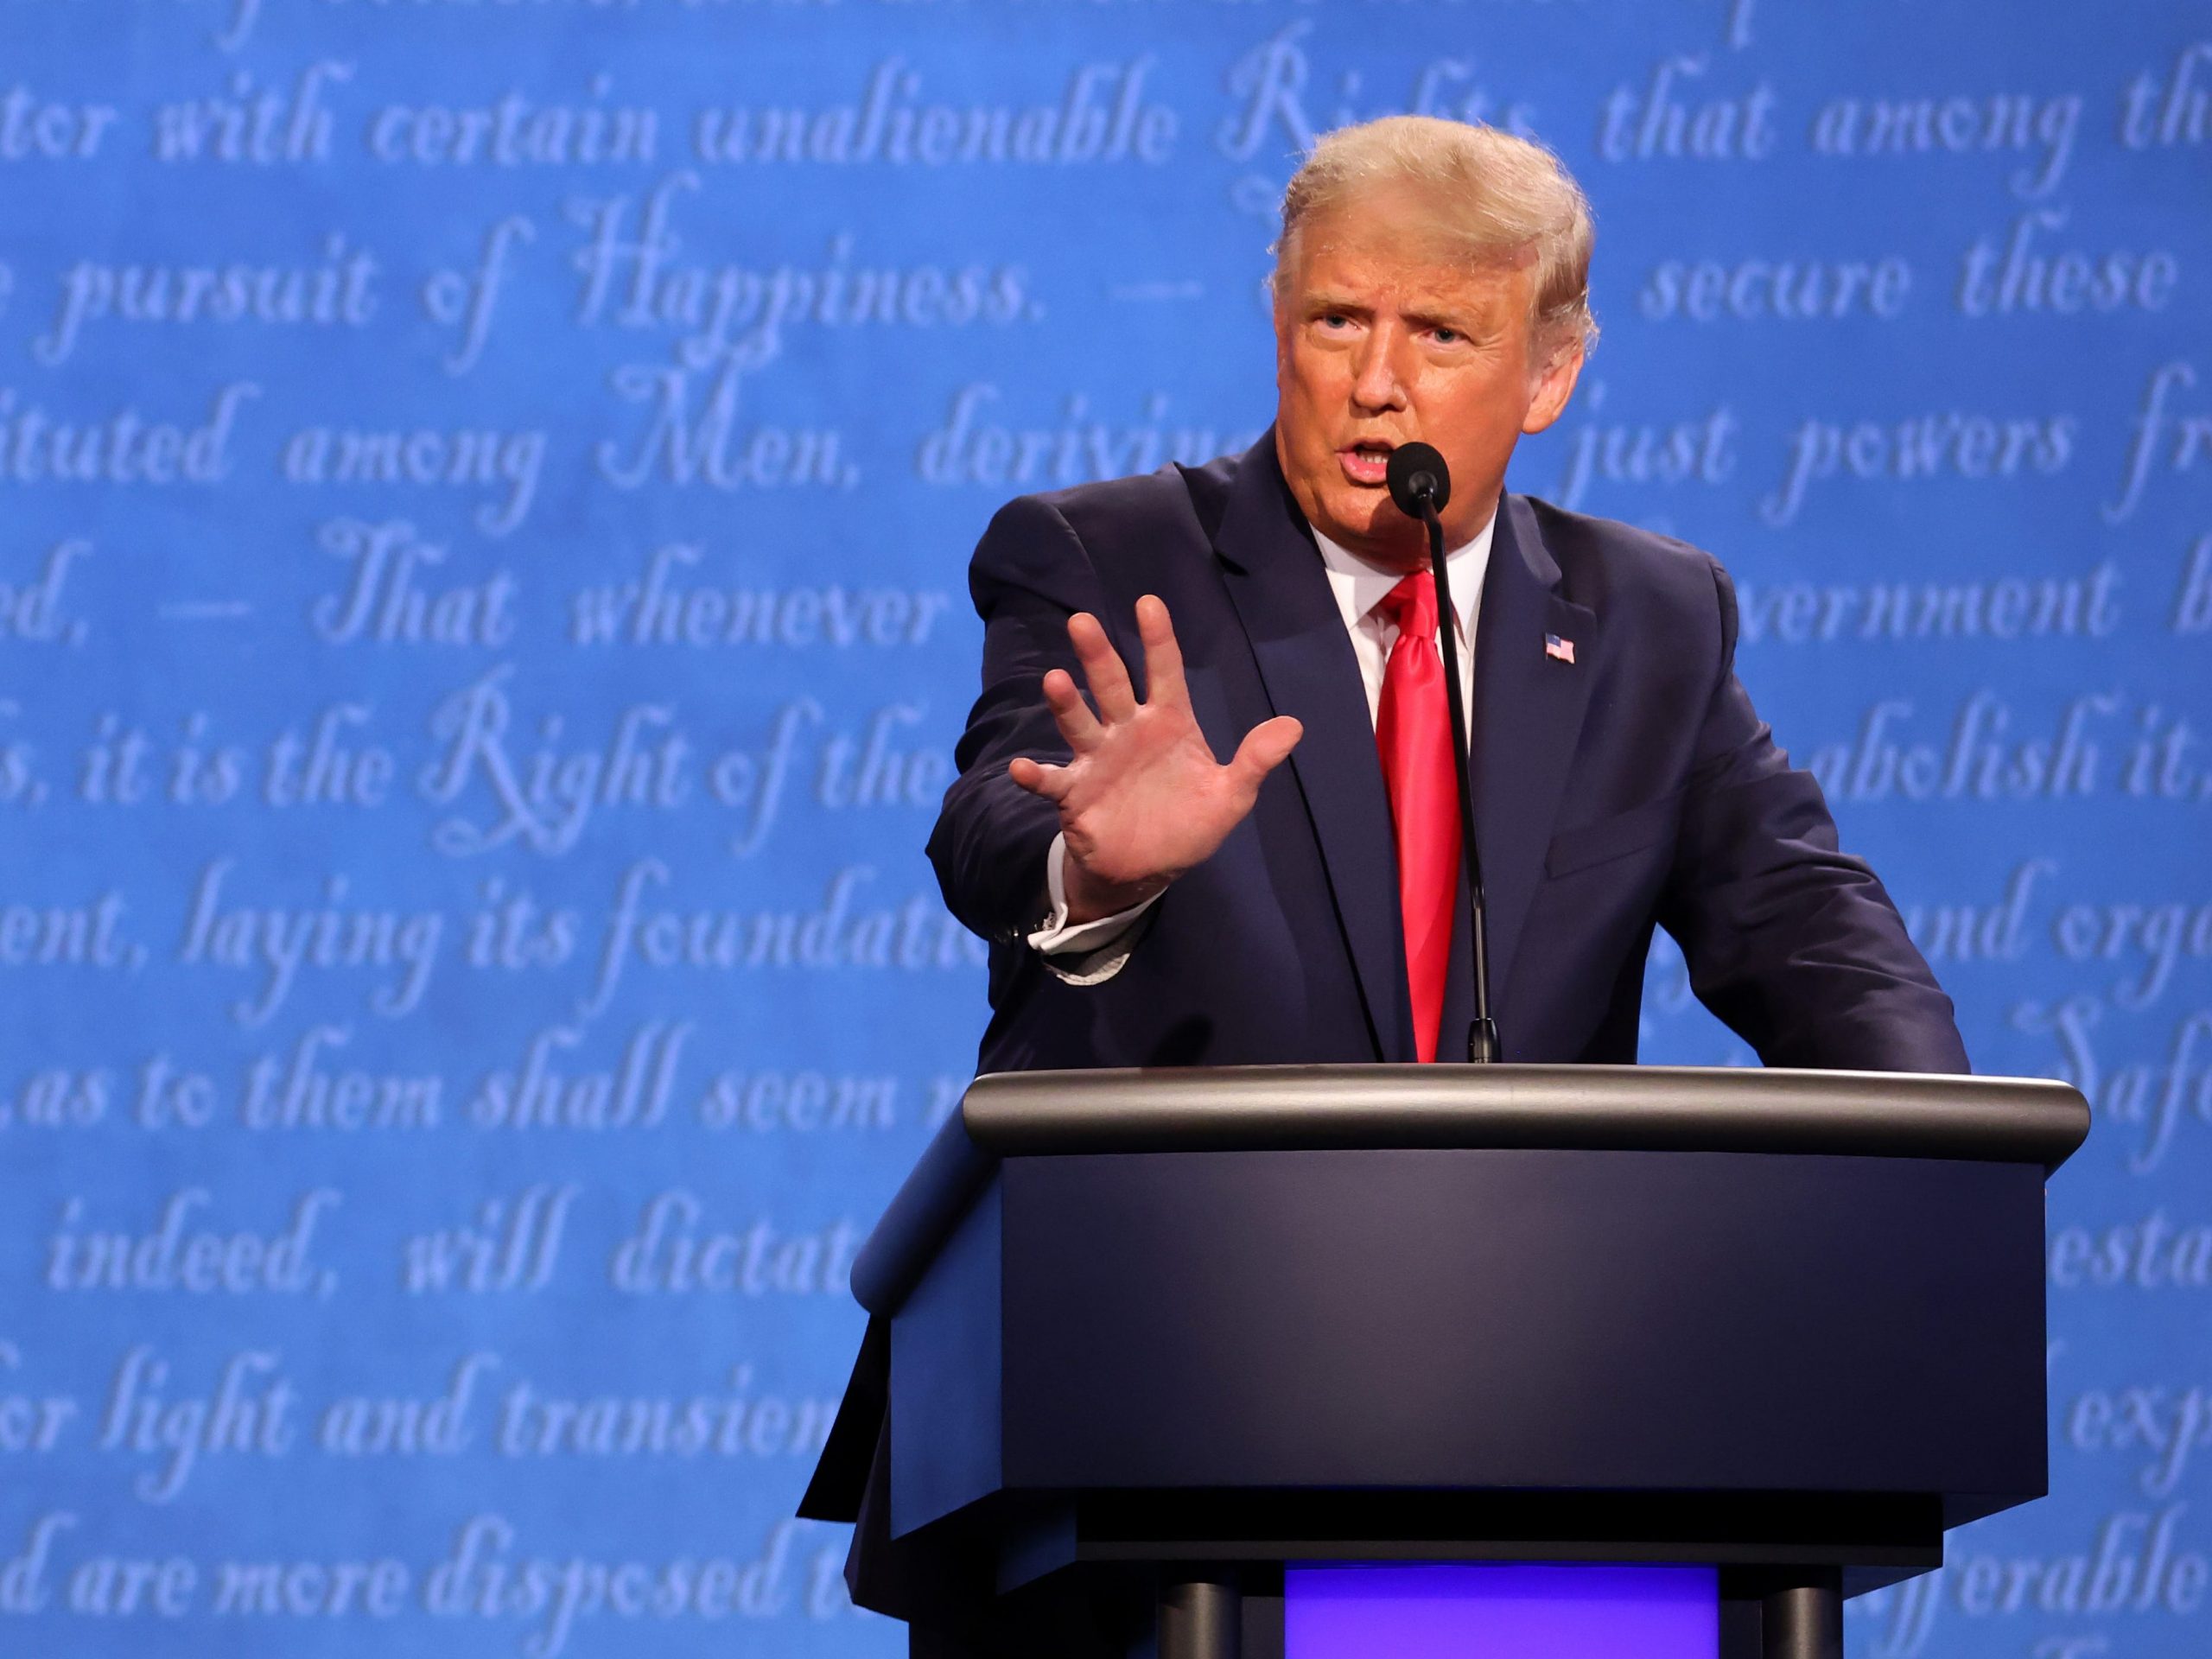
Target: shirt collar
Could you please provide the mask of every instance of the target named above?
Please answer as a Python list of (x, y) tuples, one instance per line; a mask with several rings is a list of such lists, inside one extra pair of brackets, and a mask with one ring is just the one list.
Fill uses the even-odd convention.
[[(1405, 573), (1375, 565), (1338, 544), (1316, 529), (1313, 532), (1330, 579), (1332, 589), (1347, 629), (1354, 629), (1402, 579)], [(1497, 516), (1496, 512), (1468, 542), (1446, 553), (1459, 639), (1471, 639), (1494, 536)]]

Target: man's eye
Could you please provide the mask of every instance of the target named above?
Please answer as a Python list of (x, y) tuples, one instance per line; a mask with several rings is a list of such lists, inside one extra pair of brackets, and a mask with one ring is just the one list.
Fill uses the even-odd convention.
[(1440, 326), (1433, 330), (1433, 335), (1439, 342), (1448, 345), (1458, 342), (1465, 337), (1459, 331), (1449, 327)]

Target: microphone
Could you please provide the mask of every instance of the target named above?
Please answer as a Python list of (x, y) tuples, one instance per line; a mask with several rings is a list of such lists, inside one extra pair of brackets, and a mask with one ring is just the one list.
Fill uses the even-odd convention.
[(1387, 466), (1386, 483), (1394, 504), (1406, 515), (1423, 520), (1427, 530), (1452, 729), (1461, 823), (1461, 849), (1471, 899), (1470, 937), (1474, 1013), (1467, 1042), (1471, 1063), (1495, 1063), (1500, 1056), (1499, 1037), (1491, 1013), (1486, 913), (1471, 787), (1468, 715), (1459, 664), (1456, 613), (1451, 600), (1440, 512), (1450, 499), (1450, 476), (1444, 457), (1432, 446), (1416, 442), (1393, 448)]
[(1428, 444), (1415, 442), (1394, 448), (1386, 467), (1386, 484), (1395, 505), (1408, 517), (1426, 518), (1449, 504), (1450, 490), (1448, 467), (1439, 451)]

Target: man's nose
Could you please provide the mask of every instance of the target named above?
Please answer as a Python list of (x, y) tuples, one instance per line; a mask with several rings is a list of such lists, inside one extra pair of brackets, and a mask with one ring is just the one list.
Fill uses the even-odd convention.
[(1364, 410), (1379, 411), (1404, 407), (1405, 394), (1397, 359), (1404, 338), (1402, 332), (1387, 322), (1372, 327), (1363, 340), (1351, 394), (1356, 405)]

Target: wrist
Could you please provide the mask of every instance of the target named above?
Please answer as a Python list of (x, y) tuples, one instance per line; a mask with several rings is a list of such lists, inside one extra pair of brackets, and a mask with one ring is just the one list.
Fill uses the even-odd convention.
[(1063, 876), (1069, 925), (1081, 925), (1139, 906), (1165, 890), (1172, 879), (1163, 874), (1133, 882), (1112, 882), (1089, 871), (1071, 854), (1064, 865)]

